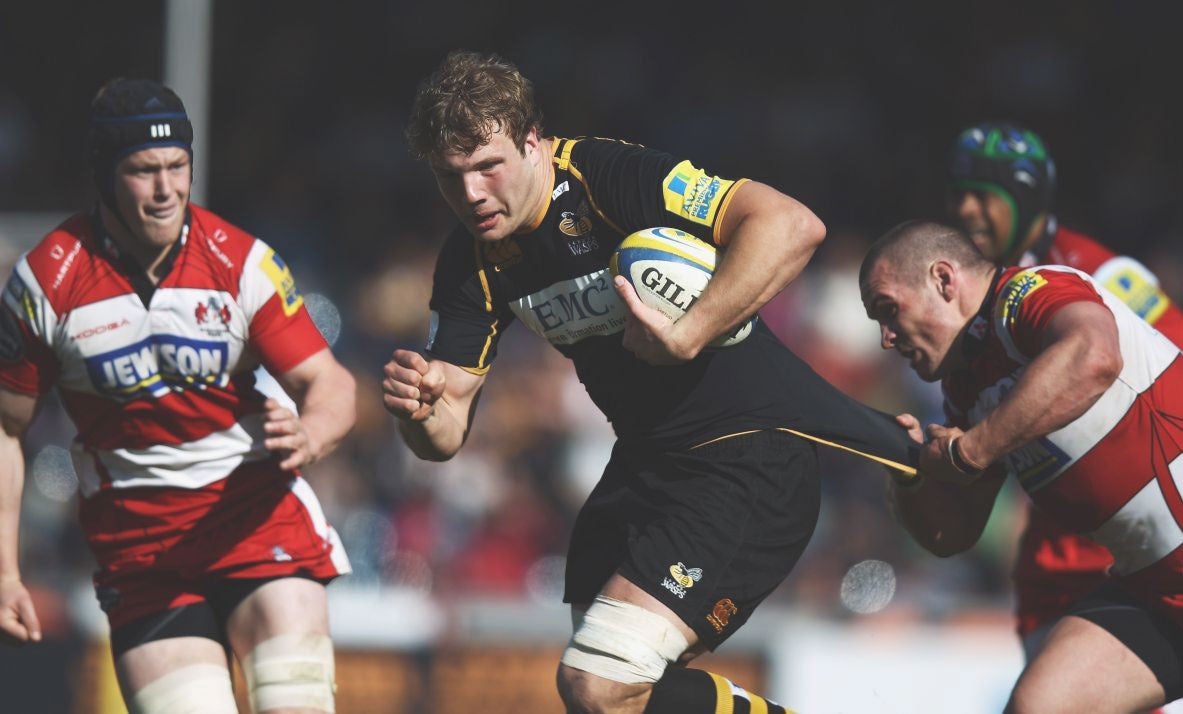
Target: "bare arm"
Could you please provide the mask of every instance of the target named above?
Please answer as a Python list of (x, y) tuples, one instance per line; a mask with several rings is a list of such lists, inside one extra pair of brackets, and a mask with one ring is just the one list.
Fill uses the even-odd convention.
[[(887, 481), (887, 501), (895, 518), (923, 548), (941, 557), (948, 557), (966, 551), (977, 542), (987, 522), (998, 493), (1005, 480), (1005, 471), (1000, 468), (993, 469), (974, 481), (956, 483), (930, 478), (929, 473), (935, 468), (944, 467), (941, 455), (930, 442), (922, 449), (919, 474), (906, 482), (892, 478)], [(919, 421), (909, 413), (897, 416), (897, 422), (915, 442), (923, 443), (923, 434)]]
[(36, 410), (37, 398), (0, 389), (0, 636), (15, 642), (39, 641), (41, 637), (40, 627), (29, 595), (22, 582), (19, 565), (19, 531), (21, 498), (23, 490), (25, 464), (20, 441)]
[(1044, 335), (1042, 351), (1030, 364), (1012, 389), (995, 409), (960, 438), (957, 445), (963, 458), (971, 464), (980, 467), (993, 463), (1007, 453), (1031, 441), (1065, 426), (1085, 413), (1119, 376), (1123, 365), (1117, 328), (1112, 314), (1104, 305), (1090, 302), (1077, 302), (1065, 306), (1053, 316)]
[(688, 360), (693, 357), (715, 338), (735, 328), (754, 314), (799, 275), (825, 236), (825, 226), (807, 207), (794, 199), (764, 184), (749, 181), (738, 187), (722, 219), (719, 236), (722, 247), (716, 272), (699, 298), (685, 316), (671, 327), (670, 344), (683, 348), (681, 354)]
[(432, 461), (448, 460), (457, 453), (467, 439), (485, 376), (473, 374), (447, 362), (427, 359), (414, 351), (396, 350), (384, 370), (383, 397), (385, 408), (400, 419), (400, 431), (406, 444), (419, 458)]
[(265, 443), (268, 449), (286, 454), (279, 467), (289, 470), (317, 461), (331, 452), (352, 427), (356, 419), (356, 386), (353, 377), (335, 358), (329, 349), (325, 348), (276, 378), (296, 403), (299, 413), (295, 415), (274, 400), (268, 400), (265, 430), (268, 436)]
[(959, 484), (928, 478), (921, 479), (917, 485), (902, 485), (888, 479), (888, 500), (896, 519), (923, 548), (940, 557), (948, 557), (966, 551), (978, 541), (988, 520), (998, 493), (1005, 480), (1005, 473), (1000, 467), (988, 471), (970, 484)]

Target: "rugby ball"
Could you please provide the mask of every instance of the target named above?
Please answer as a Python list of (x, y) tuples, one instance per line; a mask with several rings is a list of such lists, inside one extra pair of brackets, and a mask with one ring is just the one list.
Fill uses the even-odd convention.
[[(713, 274), (716, 264), (717, 253), (713, 246), (681, 230), (665, 227), (655, 227), (633, 233), (625, 238), (610, 258), (609, 268), (612, 274), (623, 276), (634, 287), (641, 302), (675, 321), (681, 317), (699, 297)], [(754, 317), (731, 333), (722, 336), (711, 343), (712, 347), (725, 347), (739, 343), (752, 332)]]

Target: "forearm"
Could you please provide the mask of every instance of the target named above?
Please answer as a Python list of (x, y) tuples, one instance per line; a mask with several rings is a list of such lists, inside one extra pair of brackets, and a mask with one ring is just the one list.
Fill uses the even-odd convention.
[(299, 420), (308, 439), (313, 460), (319, 460), (333, 451), (356, 422), (356, 384), (351, 374), (343, 367), (334, 363), (333, 368), (325, 370), (309, 383), (305, 392), (298, 400)]
[(1005, 475), (999, 471), (988, 473), (970, 485), (961, 485), (927, 479), (902, 485), (889, 478), (887, 489), (887, 500), (896, 519), (923, 548), (940, 557), (948, 557), (968, 550), (978, 541)]
[(1120, 359), (1116, 364), (1105, 353), (1097, 351), (1093, 343), (1083, 336), (1060, 341), (1050, 346), (1031, 363), (1012, 389), (995, 409), (960, 438), (957, 445), (963, 457), (972, 464), (985, 467), (1023, 445), (1059, 429), (1083, 415), (1115, 380), (1120, 370)]
[(447, 402), (446, 398), (442, 398), (433, 405), (427, 418), (419, 421), (400, 419), (399, 428), (405, 443), (418, 458), (429, 461), (446, 461), (456, 454), (463, 445), (467, 434), (468, 418), (461, 422), (454, 407)]
[(0, 581), (20, 580), (19, 555), (19, 530), (21, 501), (24, 478), (24, 460), (19, 439), (0, 432)]
[(720, 335), (730, 331), (748, 319), (800, 274), (824, 238), (825, 226), (803, 205), (766, 187), (759, 187), (771, 195), (768, 199), (775, 209), (750, 214), (741, 219), (730, 231), (714, 275), (701, 295), (685, 316), (675, 324), (686, 342), (700, 348)]

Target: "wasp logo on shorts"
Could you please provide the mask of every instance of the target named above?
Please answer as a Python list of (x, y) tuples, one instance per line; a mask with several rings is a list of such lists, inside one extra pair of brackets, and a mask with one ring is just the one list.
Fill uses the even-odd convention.
[(682, 161), (668, 174), (663, 182), (663, 193), (665, 206), (668, 211), (694, 222), (709, 226), (713, 224), (719, 207), (728, 190), (735, 182), (708, 175), (702, 170), (695, 167), (688, 161)]
[(130, 399), (147, 396), (160, 397), (172, 390), (179, 391), (189, 387), (224, 386), (229, 382), (228, 345), (224, 342), (199, 340), (172, 335), (153, 335), (145, 339), (118, 349), (84, 358), (92, 384), (98, 392), (105, 395)]
[(738, 609), (731, 599), (727, 598), (722, 598), (714, 606), (711, 613), (706, 616), (707, 621), (710, 623), (717, 633), (721, 633), (728, 626), (730, 616), (737, 614)]
[(670, 566), (669, 571), (672, 578), (665, 577), (661, 585), (681, 599), (685, 597), (686, 590), (692, 587), (694, 583), (700, 581), (703, 575), (702, 568), (687, 568), (684, 563), (680, 562)]

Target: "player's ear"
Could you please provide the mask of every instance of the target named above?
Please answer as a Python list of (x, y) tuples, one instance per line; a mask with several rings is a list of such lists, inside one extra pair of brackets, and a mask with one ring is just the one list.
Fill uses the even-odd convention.
[(958, 281), (958, 273), (956, 267), (946, 260), (938, 260), (930, 265), (929, 276), (943, 299), (948, 302), (955, 298)]

